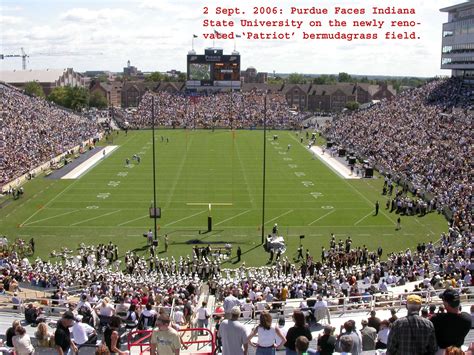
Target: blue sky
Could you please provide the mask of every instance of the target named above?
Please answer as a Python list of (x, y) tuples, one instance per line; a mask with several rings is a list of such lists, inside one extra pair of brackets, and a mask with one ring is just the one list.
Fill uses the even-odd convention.
[[(200, 37), (194, 40), (195, 51), (200, 52), (213, 44), (212, 40), (205, 40), (201, 35), (212, 30), (202, 28), (202, 22), (205, 18), (218, 19), (218, 16), (204, 16), (202, 6), (208, 6), (212, 13), (217, 6), (228, 7), (237, 7), (250, 14), (253, 6), (277, 6), (287, 12), (291, 6), (304, 7), (325, 7), (331, 10), (335, 6), (371, 9), (372, 6), (410, 8), (414, 7), (417, 14), (406, 19), (420, 22), (416, 29), (419, 40), (407, 41), (388, 40), (374, 41), (314, 41), (297, 38), (289, 41), (275, 40), (257, 41), (237, 39), (236, 46), (242, 57), (242, 69), (252, 65), (259, 71), (275, 72), (324, 73), (337, 73), (342, 71), (354, 74), (416, 76), (449, 75), (449, 71), (440, 70), (441, 34), (442, 23), (447, 21), (447, 14), (439, 12), (440, 8), (463, 2), (452, 0), (385, 0), (256, 0), (252, 1), (214, 0), (98, 0), (94, 1), (64, 0), (0, 0), (0, 20), (1, 54), (18, 54), (21, 46), (29, 56), (27, 64), (29, 69), (73, 67), (76, 71), (95, 70), (121, 71), (128, 60), (142, 71), (186, 70), (186, 52), (191, 49), (191, 38), (194, 33)], [(336, 16), (300, 16), (260, 15), (259, 20), (274, 20), (285, 18), (308, 21), (315, 19), (325, 21)], [(386, 15), (379, 17), (369, 14), (363, 16), (339, 18), (349, 21), (356, 19), (389, 21), (406, 17)], [(21, 69), (21, 58), (8, 58), (0, 62), (1, 69)], [(228, 53), (233, 50), (234, 40), (218, 40), (214, 43)], [(323, 31), (331, 33), (334, 29), (313, 29), (306, 27), (307, 32)], [(232, 19), (254, 19), (253, 15), (238, 15)], [(238, 26), (234, 29), (238, 34), (246, 30)], [(400, 28), (393, 30), (410, 32), (414, 29)], [(215, 27), (220, 33), (232, 30)], [(343, 31), (351, 32), (350, 28)]]

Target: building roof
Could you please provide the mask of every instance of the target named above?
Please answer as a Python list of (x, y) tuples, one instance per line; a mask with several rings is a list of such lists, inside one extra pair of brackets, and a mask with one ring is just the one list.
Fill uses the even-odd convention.
[(306, 94), (308, 93), (311, 88), (312, 84), (285, 84), (283, 88), (282, 87), (283, 92), (288, 93), (292, 90), (296, 88), (300, 89), (302, 91)]
[(0, 80), (4, 81), (8, 83), (25, 83), (35, 81), (42, 83), (49, 83), (56, 82), (69, 69), (47, 69), (43, 70), (10, 70), (0, 71)]
[(474, 7), (474, 1), (472, 0), (469, 1), (464, 3), (462, 3), (458, 4), (444, 8), (440, 9), (440, 12), (453, 12), (457, 10), (463, 9), (465, 8)]

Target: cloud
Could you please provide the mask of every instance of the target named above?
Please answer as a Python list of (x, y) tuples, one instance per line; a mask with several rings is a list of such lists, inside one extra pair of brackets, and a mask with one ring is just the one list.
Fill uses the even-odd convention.
[(84, 8), (73, 8), (60, 15), (59, 19), (67, 22), (88, 23), (105, 22), (109, 22), (116, 19), (125, 18), (131, 14), (123, 9), (114, 9), (106, 8), (98, 10), (92, 10)]
[(0, 6), (0, 12), (12, 11), (13, 12), (22, 10), (23, 8), (19, 6), (2, 6), (4, 5)]
[(0, 15), (0, 16), (0, 23), (5, 26), (8, 26), (20, 24), (25, 20), (21, 17), (16, 16)]

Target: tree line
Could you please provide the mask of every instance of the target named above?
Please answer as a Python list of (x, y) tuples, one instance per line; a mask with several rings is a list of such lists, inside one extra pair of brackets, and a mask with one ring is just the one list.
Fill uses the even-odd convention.
[(37, 97), (44, 98), (61, 106), (67, 108), (77, 111), (88, 108), (93, 107), (100, 109), (104, 109), (108, 106), (106, 97), (101, 92), (97, 91), (90, 93), (88, 89), (81, 87), (65, 86), (55, 87), (48, 96), (45, 93), (42, 86), (37, 82), (28, 82), (25, 86), (25, 93)]

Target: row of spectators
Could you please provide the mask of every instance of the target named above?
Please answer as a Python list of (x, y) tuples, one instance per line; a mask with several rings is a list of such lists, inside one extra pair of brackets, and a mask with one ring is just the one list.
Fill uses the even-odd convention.
[(2, 104), (0, 134), (3, 140), (0, 176), (0, 186), (26, 173), (41, 164), (96, 136), (100, 128), (94, 123), (82, 117), (60, 108), (46, 100), (25, 95), (19, 91), (8, 86), (0, 84), (0, 100)]
[(291, 111), (284, 96), (277, 94), (265, 94), (259, 90), (250, 92), (218, 93), (206, 96), (187, 96), (172, 94), (166, 92), (145, 94), (141, 100), (137, 113), (126, 115), (130, 128), (149, 128), (152, 124), (152, 101), (154, 101), (155, 125), (171, 127), (203, 128), (222, 127), (242, 128), (263, 127), (266, 95), (267, 100), (266, 107), (266, 123), (269, 127), (283, 129), (299, 128), (305, 115)]

